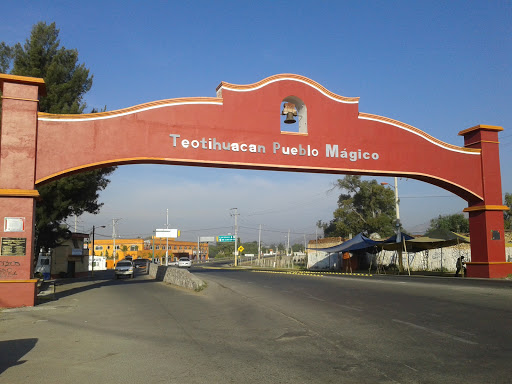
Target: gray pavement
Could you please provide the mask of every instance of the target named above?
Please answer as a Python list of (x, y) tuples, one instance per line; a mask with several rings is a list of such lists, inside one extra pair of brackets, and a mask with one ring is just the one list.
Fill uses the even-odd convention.
[(46, 301), (33, 308), (0, 311), (0, 383), (180, 383), (453, 383), (510, 383), (508, 363), (512, 357), (512, 328), (508, 325), (512, 314), (512, 291), (506, 282), (477, 282), (440, 279), (304, 276), (193, 268), (192, 272), (209, 283), (205, 291), (193, 292), (170, 286), (141, 275), (133, 279), (114, 280), (107, 273), (91, 279), (58, 281), (54, 301)]

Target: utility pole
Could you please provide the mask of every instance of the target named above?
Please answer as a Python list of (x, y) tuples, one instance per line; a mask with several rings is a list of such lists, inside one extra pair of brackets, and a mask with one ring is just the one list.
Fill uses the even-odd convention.
[[(166, 254), (166, 260), (165, 265), (168, 266), (168, 237), (166, 237), (166, 251), (165, 256)], [(167, 230), (169, 226), (168, 219), (168, 209), (166, 209), (166, 228)]]
[[(400, 230), (401, 224), (400, 222), (399, 203), (398, 182), (397, 177), (394, 177), (394, 188), (390, 184), (390, 187), (394, 189), (395, 199), (396, 223), (395, 222), (396, 230), (396, 236), (397, 234), (396, 241), (398, 243), (402, 243), (401, 232), (401, 228)], [(402, 244), (398, 249), (398, 262), (399, 272), (404, 273), (402, 251), (403, 253)], [(388, 183), (384, 182), (380, 185), (389, 185)]]
[(258, 266), (261, 266), (261, 228), (262, 230), (261, 225), (260, 223), (259, 228), (259, 232), (258, 249)]
[(155, 239), (156, 235), (155, 231), (153, 231), (152, 242), (152, 250), (153, 252), (152, 261), (155, 262)]
[(288, 230), (287, 243), (287, 250), (286, 252), (288, 257), (290, 253), (290, 229)]
[(394, 177), (394, 185), (395, 199), (396, 217), (398, 223), (400, 223), (399, 205), (398, 186), (397, 177)]
[(238, 227), (237, 222), (238, 210), (237, 208), (233, 208), (230, 210), (234, 210), (234, 213), (231, 213), (231, 216), (234, 216), (235, 224), (234, 223), (235, 227), (234, 229), (235, 231), (235, 268), (238, 264)]
[[(92, 254), (91, 273), (91, 277), (94, 277), (94, 272), (95, 254), (95, 228), (96, 228), (93, 224), (92, 233)], [(105, 228), (105, 226), (99, 226), (99, 228)]]
[(112, 236), (113, 240), (113, 261), (115, 267), (116, 259), (116, 223), (120, 220), (119, 218), (117, 219), (113, 218), (112, 220), (113, 230)]
[(318, 257), (318, 226), (316, 229), (316, 237), (315, 252), (315, 257)]
[(307, 268), (307, 247), (306, 238), (306, 234), (304, 234), (304, 267)]

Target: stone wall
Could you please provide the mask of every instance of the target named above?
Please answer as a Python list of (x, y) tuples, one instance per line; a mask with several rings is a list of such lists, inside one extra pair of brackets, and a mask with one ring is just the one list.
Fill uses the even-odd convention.
[(206, 283), (197, 277), (192, 274), (189, 270), (185, 269), (178, 268), (174, 266), (163, 266), (150, 263), (149, 275), (157, 280), (167, 283), (183, 287), (192, 290), (199, 291), (205, 288)]

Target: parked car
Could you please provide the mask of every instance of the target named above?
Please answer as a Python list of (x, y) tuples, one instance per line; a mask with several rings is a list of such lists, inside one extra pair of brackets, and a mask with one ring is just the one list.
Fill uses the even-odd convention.
[(114, 278), (117, 279), (121, 276), (127, 276), (131, 278), (135, 277), (134, 276), (134, 269), (132, 261), (124, 259), (125, 260), (120, 260), (116, 265), (115, 270), (115, 274)]
[(179, 259), (178, 263), (178, 267), (185, 267), (190, 268), (191, 266), (191, 260), (187, 257), (183, 257)]
[(148, 266), (150, 262), (150, 260), (145, 258), (140, 258), (133, 261), (133, 264), (136, 269), (147, 269)]

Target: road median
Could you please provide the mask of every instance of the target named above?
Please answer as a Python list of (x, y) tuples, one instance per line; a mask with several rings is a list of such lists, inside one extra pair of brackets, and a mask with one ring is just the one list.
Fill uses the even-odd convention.
[(157, 280), (162, 281), (169, 284), (175, 285), (196, 291), (200, 291), (206, 287), (206, 283), (191, 273), (186, 269), (182, 269), (172, 266), (161, 266), (154, 264), (150, 264), (149, 275)]

